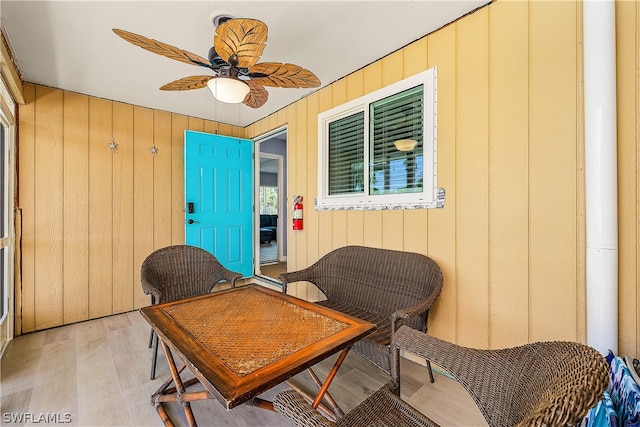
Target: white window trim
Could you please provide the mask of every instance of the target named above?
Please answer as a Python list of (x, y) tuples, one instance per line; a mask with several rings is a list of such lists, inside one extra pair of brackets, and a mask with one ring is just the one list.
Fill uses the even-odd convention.
[[(440, 208), (444, 207), (444, 189), (437, 187), (437, 66), (321, 113), (318, 116), (318, 193), (315, 203), (315, 210), (376, 210), (397, 209)], [(329, 168), (328, 149), (328, 131), (330, 123), (342, 118), (363, 111), (365, 116), (364, 121), (365, 130), (364, 153), (365, 163), (369, 162), (369, 105), (376, 101), (414, 87), (420, 84), (424, 84), (424, 99), (423, 160), (424, 167), (423, 184), (424, 191), (419, 193), (371, 195), (360, 195), (348, 194), (328, 195), (328, 172)], [(369, 173), (364, 173), (365, 188), (369, 188)]]

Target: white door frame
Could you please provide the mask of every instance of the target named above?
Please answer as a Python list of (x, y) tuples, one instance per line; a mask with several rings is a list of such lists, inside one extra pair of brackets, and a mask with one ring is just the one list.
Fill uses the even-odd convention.
[[(278, 160), (278, 183), (277, 181), (278, 189), (278, 219), (276, 240), (281, 243), (284, 235), (282, 226), (286, 225), (282, 223), (283, 219), (283, 210), (284, 210), (282, 201), (285, 196), (283, 193), (283, 183), (284, 185), (283, 172), (284, 156), (276, 154), (266, 153), (259, 153), (258, 160), (258, 174), (259, 176), (259, 158), (261, 157), (271, 159)], [(278, 261), (283, 261), (284, 257), (282, 251), (282, 246), (284, 245), (278, 244)], [(259, 193), (260, 183), (260, 179), (258, 176), (257, 181), (256, 191)], [(259, 206), (259, 195), (257, 193), (256, 206)], [(259, 210), (257, 218), (259, 225)]]
[(254, 223), (259, 230), (255, 230), (254, 245), (254, 272), (260, 272), (260, 257), (259, 250), (260, 246), (259, 235), (260, 211), (259, 213), (260, 199), (260, 157), (270, 158), (278, 160), (278, 199), (279, 201), (278, 212), (277, 235), (276, 240), (279, 242), (278, 247), (278, 261), (287, 261), (283, 253), (283, 241), (285, 234), (284, 229), (287, 225), (284, 221), (284, 210), (287, 206), (286, 195), (284, 192), (284, 156), (278, 154), (262, 153), (260, 146), (261, 142), (271, 138), (279, 134), (287, 132), (287, 127), (284, 126), (280, 128), (259, 136), (254, 139), (255, 144), (254, 149), (255, 156), (254, 161), (255, 178), (254, 197)]

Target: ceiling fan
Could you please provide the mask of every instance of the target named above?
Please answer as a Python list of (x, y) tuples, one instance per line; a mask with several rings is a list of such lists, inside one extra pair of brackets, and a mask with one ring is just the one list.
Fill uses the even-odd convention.
[(164, 85), (159, 89), (173, 91), (199, 89), (208, 86), (217, 99), (224, 102), (238, 103), (242, 102), (253, 109), (264, 105), (268, 98), (268, 93), (264, 87), (301, 88), (320, 87), (320, 82), (316, 75), (310, 71), (294, 64), (271, 62), (257, 63), (264, 49), (268, 31), (266, 24), (258, 20), (231, 18), (221, 22), (216, 29), (212, 47), (209, 51), (208, 59), (165, 43), (120, 29), (113, 29), (113, 32), (125, 40), (148, 51), (182, 62), (204, 67), (213, 71), (214, 75), (199, 75), (182, 78)]

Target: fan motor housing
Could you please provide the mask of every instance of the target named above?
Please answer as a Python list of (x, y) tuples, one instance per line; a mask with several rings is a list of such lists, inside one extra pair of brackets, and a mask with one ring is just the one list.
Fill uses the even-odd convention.
[(214, 27), (215, 28), (216, 28), (221, 24), (231, 19), (235, 19), (235, 17), (230, 14), (226, 13), (222, 13), (218, 12), (220, 13), (216, 13), (211, 16), (211, 21)]

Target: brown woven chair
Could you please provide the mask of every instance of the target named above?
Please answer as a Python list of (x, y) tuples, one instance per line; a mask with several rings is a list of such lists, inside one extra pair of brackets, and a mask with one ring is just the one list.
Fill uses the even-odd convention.
[[(438, 265), (430, 257), (415, 253), (358, 246), (346, 246), (335, 250), (327, 254), (310, 267), (299, 271), (286, 273), (279, 276), (283, 284), (282, 290), (285, 294), (289, 283), (300, 281), (310, 281), (323, 292), (327, 299), (317, 303), (330, 308), (374, 323), (378, 326), (375, 332), (353, 345), (352, 350), (390, 374), (390, 353), (389, 346), (393, 332), (402, 324), (407, 324), (421, 331), (426, 331), (429, 310), (439, 295), (443, 284), (443, 275)], [(429, 364), (429, 375), (433, 383), (433, 375)]]
[[(204, 294), (210, 292), (217, 283), (226, 282), (234, 288), (236, 282), (242, 275), (227, 269), (209, 252), (198, 247), (183, 245), (174, 245), (156, 250), (145, 259), (141, 267), (141, 280), (144, 293), (151, 296), (152, 304), (156, 304), (174, 301)], [(154, 346), (150, 378), (154, 380), (158, 348), (158, 341), (152, 329), (149, 342), (149, 347)]]
[(298, 391), (290, 390), (279, 393), (274, 400), (274, 409), (287, 417), (294, 427), (328, 427), (332, 426), (345, 427), (406, 427), (437, 426), (439, 425), (404, 401), (394, 393), (394, 383), (390, 382), (375, 392), (337, 422), (330, 421), (313, 408)]
[(496, 350), (484, 350), (462, 347), (436, 338), (403, 325), (394, 336), (394, 347), (392, 367), (392, 381), (366, 399), (334, 425), (311, 407), (296, 391), (288, 390), (276, 396), (273, 406), (298, 426), (402, 426), (435, 425), (431, 420), (400, 400), (394, 393), (399, 391), (400, 372), (398, 350), (403, 350), (429, 360), (454, 376), (472, 397), (490, 426), (575, 426), (602, 397), (609, 381), (608, 365), (602, 355), (590, 346), (572, 342), (539, 342), (511, 348)]

